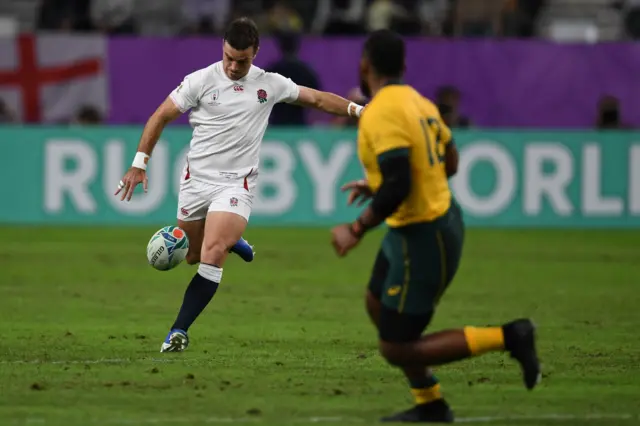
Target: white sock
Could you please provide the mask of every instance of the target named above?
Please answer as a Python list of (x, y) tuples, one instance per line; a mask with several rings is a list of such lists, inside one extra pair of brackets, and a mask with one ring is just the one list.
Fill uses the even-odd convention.
[(210, 264), (200, 263), (198, 269), (198, 273), (204, 278), (208, 280), (220, 284), (223, 272), (223, 269)]

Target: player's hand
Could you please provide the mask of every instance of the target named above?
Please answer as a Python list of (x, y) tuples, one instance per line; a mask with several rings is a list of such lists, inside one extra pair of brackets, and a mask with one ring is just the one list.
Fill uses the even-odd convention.
[(142, 169), (135, 167), (131, 167), (127, 172), (119, 183), (118, 188), (114, 195), (122, 193), (121, 197), (121, 201), (125, 200), (130, 201), (134, 192), (134, 191), (138, 184), (142, 183), (144, 191), (147, 192), (148, 186), (148, 181), (146, 171)]
[(360, 238), (353, 234), (350, 224), (344, 224), (334, 227), (331, 232), (332, 236), (332, 244), (338, 256), (343, 257), (360, 242)]
[(350, 205), (357, 201), (357, 207), (361, 206), (374, 195), (370, 188), (366, 180), (358, 180), (347, 183), (341, 187), (342, 192), (350, 191), (348, 198), (347, 204)]

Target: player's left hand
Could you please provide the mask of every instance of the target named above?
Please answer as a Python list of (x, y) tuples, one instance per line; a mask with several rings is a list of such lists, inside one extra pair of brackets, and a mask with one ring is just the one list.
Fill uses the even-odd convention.
[(343, 257), (360, 242), (360, 238), (354, 235), (351, 229), (351, 224), (343, 224), (335, 227), (331, 230), (332, 236), (332, 244), (338, 256)]

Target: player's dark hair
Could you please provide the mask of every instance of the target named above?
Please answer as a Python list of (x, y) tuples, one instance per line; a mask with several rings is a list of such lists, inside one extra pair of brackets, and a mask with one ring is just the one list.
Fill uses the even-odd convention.
[(402, 38), (395, 32), (388, 30), (377, 30), (370, 34), (364, 45), (364, 54), (369, 60), (375, 72), (381, 77), (396, 78), (400, 78), (404, 72), (405, 64), (405, 44)]
[(256, 50), (258, 49), (260, 41), (258, 28), (255, 22), (249, 18), (245, 17), (241, 17), (231, 22), (226, 29), (224, 36), (224, 41), (228, 43), (233, 48), (237, 50), (244, 50), (252, 46)]

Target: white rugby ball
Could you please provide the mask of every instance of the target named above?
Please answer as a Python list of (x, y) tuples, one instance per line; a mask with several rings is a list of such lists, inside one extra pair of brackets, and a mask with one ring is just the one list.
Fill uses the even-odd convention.
[(182, 262), (186, 257), (189, 246), (189, 242), (186, 233), (180, 228), (176, 226), (166, 226), (155, 233), (150, 240), (147, 246), (147, 253), (148, 263), (157, 270), (166, 271), (174, 268)]

